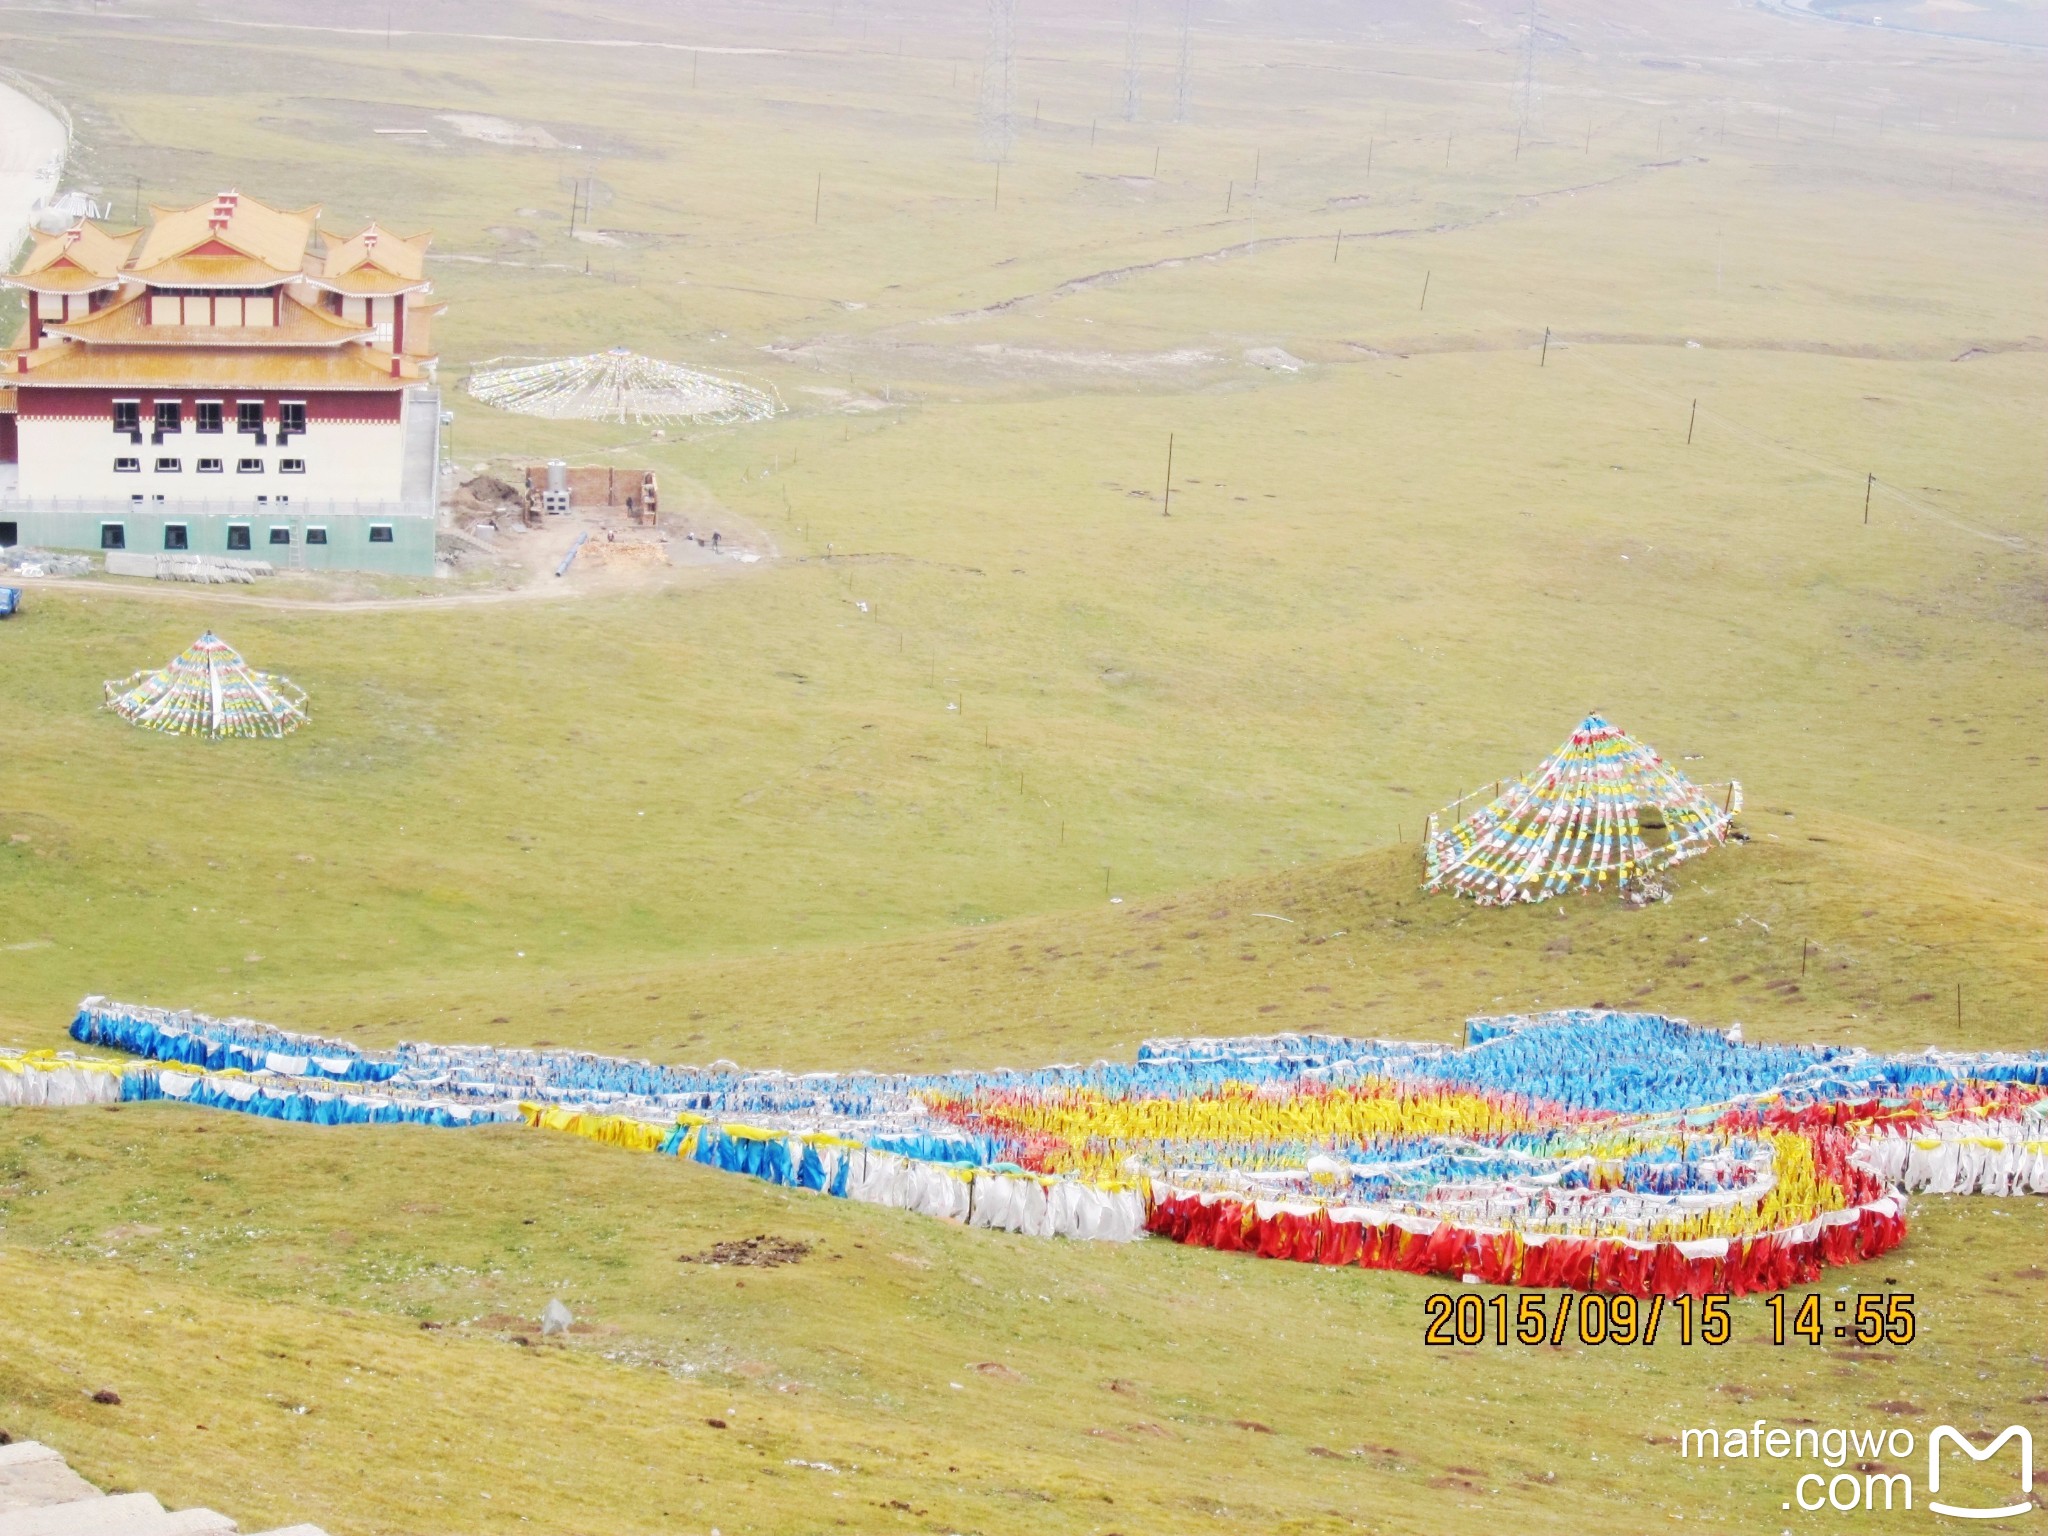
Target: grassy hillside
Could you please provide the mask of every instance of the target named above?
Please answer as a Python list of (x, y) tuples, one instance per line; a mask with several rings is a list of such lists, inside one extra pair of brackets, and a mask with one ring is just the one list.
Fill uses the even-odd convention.
[[(245, 193), (434, 232), (453, 454), (465, 469), (552, 457), (656, 467), (694, 511), (764, 529), (780, 558), (622, 595), (463, 608), (318, 612), (46, 590), (0, 632), (0, 1042), (52, 1045), (87, 991), (389, 1040), (549, 1041), (671, 1060), (884, 1068), (1127, 1056), (1147, 1034), (1316, 1028), (1448, 1040), (1468, 1013), (1569, 1004), (1638, 1005), (1807, 1041), (2038, 1047), (2048, 990), (2042, 462), (2048, 460), (2038, 188), (2048, 153), (2031, 55), (1747, 9), (1548, 3), (1532, 54), (1520, 5), (1194, 8), (1187, 120), (1173, 120), (1178, 35), (1141, 12), (1141, 121), (1123, 120), (1123, 22), (1092, 6), (1020, 6), (1015, 142), (1001, 170), (977, 155), (980, 7), (234, 4), (134, 4), (0, 14), (0, 52), (74, 109), (77, 178), (119, 203)], [(527, 1131), (332, 1133), (144, 1106), (0, 1116), (0, 1430), (50, 1438), (99, 1481), (336, 1531), (1377, 1531), (1808, 1530), (1771, 1480), (1677, 1460), (1676, 1429), (1743, 1419), (1997, 1427), (2039, 1386), (2041, 1204), (1926, 1200), (1900, 1253), (1829, 1285), (1915, 1292), (1921, 1341), (1903, 1351), (1775, 1350), (1750, 1304), (1727, 1350), (1430, 1351), (1420, 1345), (1424, 1283), (1145, 1245), (1113, 1250), (964, 1232)], [(1671, 903), (1632, 913), (1601, 897), (1496, 913), (1420, 892), (1419, 826), (1436, 805), (1538, 761), (1594, 706), (1703, 779), (1745, 782), (1748, 842), (1686, 865)], [(459, 394), (472, 362), (618, 345), (771, 383), (792, 409), (750, 429), (670, 431), (502, 416)], [(168, 659), (205, 626), (310, 690), (313, 726), (284, 742), (205, 745), (134, 731), (97, 709), (101, 682)], [(813, 1245), (773, 1271), (676, 1262), (760, 1233)], [(590, 1323), (564, 1345), (512, 1342), (557, 1293)]]
[[(1640, 1529), (1645, 1519), (1748, 1531), (1778, 1520), (1779, 1483), (1681, 1460), (1671, 1439), (1684, 1427), (1795, 1419), (1867, 1427), (1975, 1422), (2037, 1389), (2048, 1300), (2039, 1260), (2048, 1220), (2039, 1201), (1923, 1201), (1908, 1245), (1848, 1282), (1915, 1294), (1921, 1340), (1904, 1352), (1773, 1346), (1762, 1304), (1739, 1302), (1728, 1347), (1469, 1349), (1424, 1348), (1422, 1297), (1441, 1284), (1148, 1244), (1122, 1248), (975, 1232), (527, 1130), (317, 1132), (159, 1106), (15, 1119), (0, 1165), (9, 1346), (0, 1364), (0, 1428), (58, 1442), (87, 1476), (267, 1521), (315, 1517), (333, 1531), (708, 1530), (1490, 1532)], [(677, 1261), (760, 1233), (812, 1245), (801, 1262), (771, 1270)], [(540, 1342), (532, 1319), (557, 1294), (588, 1324), (561, 1348)], [(88, 1401), (111, 1385), (119, 1408)]]

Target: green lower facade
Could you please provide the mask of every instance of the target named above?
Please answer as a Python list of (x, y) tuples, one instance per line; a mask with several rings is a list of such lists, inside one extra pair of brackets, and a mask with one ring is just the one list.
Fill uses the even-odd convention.
[(266, 561), (279, 570), (358, 571), (431, 577), (434, 573), (436, 516), (401, 505), (182, 507), (174, 503), (45, 505), (0, 501), (0, 547), (17, 546), (66, 551), (118, 551), (141, 555), (173, 554)]

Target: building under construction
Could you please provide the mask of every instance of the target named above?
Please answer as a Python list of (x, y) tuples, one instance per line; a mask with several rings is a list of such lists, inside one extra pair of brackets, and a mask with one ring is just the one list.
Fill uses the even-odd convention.
[(636, 526), (651, 527), (657, 525), (659, 510), (658, 476), (651, 470), (622, 469), (615, 466), (572, 467), (556, 459), (541, 465), (528, 466), (525, 472), (528, 521), (536, 524), (544, 515), (565, 515), (573, 511), (622, 510)]

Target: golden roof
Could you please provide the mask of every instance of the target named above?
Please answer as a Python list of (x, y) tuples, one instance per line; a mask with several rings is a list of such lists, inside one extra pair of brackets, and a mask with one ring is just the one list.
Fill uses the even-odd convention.
[(15, 412), (17, 408), (17, 393), (15, 389), (11, 387), (0, 387), (0, 414), (10, 414)]
[(147, 323), (147, 290), (137, 290), (126, 298), (86, 317), (49, 324), (46, 329), (50, 334), (90, 343), (141, 346), (175, 346), (284, 347), (335, 346), (369, 337), (372, 329), (310, 307), (287, 294), (280, 299), (281, 323), (272, 327), (167, 325)]
[(317, 205), (296, 211), (279, 210), (232, 190), (184, 210), (151, 206), (153, 222), (127, 269), (153, 283), (199, 284), (235, 280), (218, 276), (210, 278), (181, 276), (181, 268), (196, 257), (218, 262), (237, 257), (250, 282), (261, 280), (257, 274), (267, 269), (271, 280), (299, 274), (319, 210)]
[(329, 235), (323, 256), (306, 264), (307, 275), (317, 283), (347, 294), (381, 295), (401, 292), (425, 284), (425, 256), (432, 237), (430, 231), (407, 237), (395, 235), (372, 223), (356, 235), (343, 239)]
[[(41, 347), (25, 353), (0, 353), (0, 366), (20, 389), (48, 386), (190, 390), (364, 390), (401, 388), (423, 377), (416, 364), (406, 359), (394, 376), (392, 353), (363, 345), (314, 349), (305, 348), (131, 347), (66, 343)], [(27, 373), (15, 372), (24, 356), (28, 362)]]
[(46, 292), (83, 292), (112, 286), (118, 281), (121, 265), (138, 231), (108, 232), (82, 219), (68, 229), (54, 233), (32, 230), (31, 250), (9, 280), (19, 286)]

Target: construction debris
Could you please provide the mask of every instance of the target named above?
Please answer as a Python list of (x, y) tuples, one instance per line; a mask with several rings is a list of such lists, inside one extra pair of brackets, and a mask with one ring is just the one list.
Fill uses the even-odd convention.
[(105, 557), (107, 574), (204, 584), (253, 584), (258, 578), (272, 574), (275, 568), (267, 561), (232, 559), (228, 557), (110, 551)]

